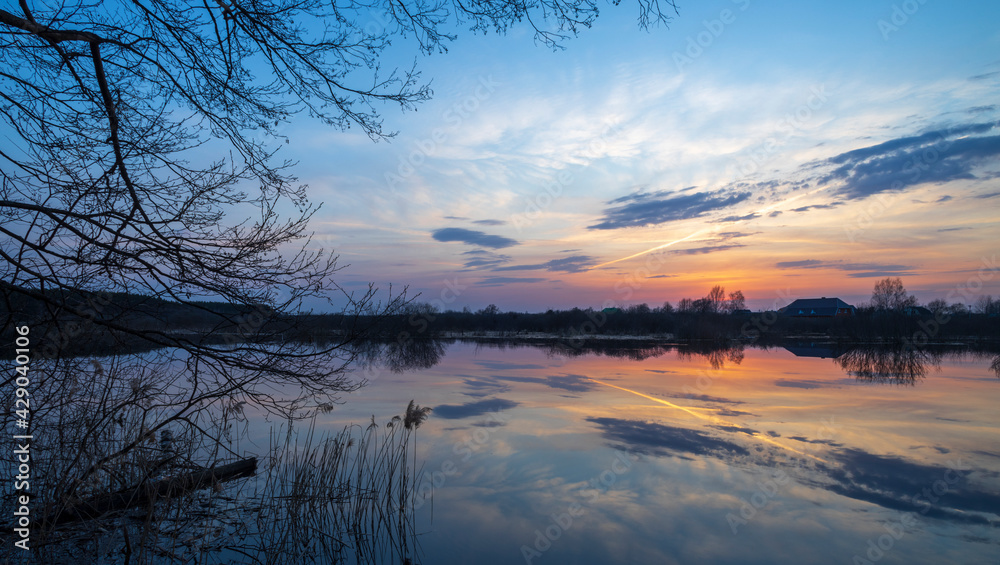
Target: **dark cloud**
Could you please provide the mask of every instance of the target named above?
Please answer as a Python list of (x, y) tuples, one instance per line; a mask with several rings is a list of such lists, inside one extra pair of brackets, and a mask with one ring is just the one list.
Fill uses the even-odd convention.
[(950, 195), (945, 195), (934, 201), (937, 203), (946, 202), (951, 200), (954, 198)]
[(490, 219), (485, 219), (481, 220), (477, 220), (472, 222), (474, 224), (488, 226), (499, 226), (504, 225), (508, 222), (502, 220)]
[(544, 263), (524, 265), (513, 265), (496, 268), (495, 271), (545, 270), (555, 272), (566, 272), (573, 273), (585, 271), (596, 262), (594, 257), (583, 255), (576, 255), (564, 258), (551, 260)]
[(840, 206), (844, 205), (845, 203), (841, 201), (837, 201), (829, 204), (824, 204), (810, 205), (796, 208), (789, 211), (796, 212), (804, 212), (808, 211), (812, 209), (831, 209)]
[(507, 426), (506, 422), (494, 421), (485, 421), (471, 424), (474, 426), (487, 428), (500, 427)]
[(755, 416), (753, 413), (725, 408), (720, 408), (716, 409), (716, 416), (730, 417)]
[(725, 217), (714, 221), (721, 223), (728, 222), (745, 221), (755, 219), (761, 217), (760, 214), (755, 213), (751, 213), (743, 216), (738, 216), (734, 215)]
[(950, 228), (943, 228), (936, 231), (943, 232), (959, 231), (973, 229), (970, 227), (954, 227)]
[[(874, 454), (858, 449), (849, 448), (833, 451), (832, 456), (840, 465), (827, 471), (834, 483), (826, 486), (827, 490), (855, 499), (873, 503), (888, 509), (913, 512), (935, 518), (958, 522), (990, 524), (990, 519), (972, 512), (995, 514), (1000, 513), (1000, 494), (979, 488), (968, 477), (975, 473), (965, 470), (950, 470), (946, 467), (917, 463), (899, 457)], [(934, 485), (945, 485), (948, 489), (942, 494), (933, 492)]]
[(1000, 196), (1000, 192), (993, 192), (992, 193), (982, 194), (980, 195), (976, 195), (976, 198), (981, 199), (986, 199), (993, 198), (999, 196)]
[(742, 445), (714, 437), (704, 432), (692, 429), (676, 427), (655, 423), (604, 417), (592, 417), (587, 420), (601, 427), (603, 436), (607, 439), (624, 445), (631, 450), (638, 453), (658, 455), (676, 455), (680, 454), (707, 455), (713, 454), (722, 456), (734, 454), (746, 455), (750, 452)]
[(784, 212), (780, 211), (773, 211), (767, 215), (770, 217), (776, 217), (782, 214)]
[(759, 432), (753, 429), (744, 427), (728, 425), (716, 425), (712, 427), (720, 430), (735, 433), (743, 433), (752, 436), (756, 436)]
[(447, 419), (459, 419), (483, 415), (492, 412), (514, 408), (520, 404), (506, 399), (496, 398), (477, 401), (459, 405), (443, 405), (435, 407), (432, 412), (434, 416)]
[(483, 250), (471, 250), (461, 254), (469, 257), (464, 264), (465, 269), (488, 269), (498, 267), (510, 262), (513, 258), (509, 255)]
[(692, 255), (707, 254), (737, 248), (746, 247), (742, 244), (725, 244), (723, 245), (708, 246), (679, 250), (673, 250), (669, 252), (673, 254)]
[(834, 447), (839, 447), (843, 445), (832, 440), (809, 439), (802, 436), (789, 436), (788, 439), (806, 443), (815, 444), (819, 444), (826, 445)]
[(751, 192), (737, 192), (728, 194), (720, 192), (714, 194), (705, 192), (678, 195), (674, 192), (658, 191), (651, 193), (637, 193), (609, 201), (608, 204), (615, 205), (605, 210), (603, 221), (588, 228), (590, 229), (603, 230), (654, 225), (675, 221), (700, 217), (714, 211), (724, 209), (744, 201), (751, 196)]
[(940, 183), (962, 179), (976, 179), (973, 171), (978, 165), (1000, 156), (1000, 136), (959, 137), (986, 133), (997, 127), (997, 122), (964, 125), (891, 140), (875, 145), (843, 153), (828, 159), (825, 164), (836, 165), (835, 169), (820, 179), (823, 184), (840, 183), (835, 194), (848, 199), (862, 198), (882, 192), (896, 190), (925, 183)]
[(459, 242), (491, 248), (503, 248), (518, 245), (518, 241), (506, 237), (488, 234), (478, 231), (459, 228), (443, 228), (434, 231), (431, 235), (436, 240), (442, 242)]

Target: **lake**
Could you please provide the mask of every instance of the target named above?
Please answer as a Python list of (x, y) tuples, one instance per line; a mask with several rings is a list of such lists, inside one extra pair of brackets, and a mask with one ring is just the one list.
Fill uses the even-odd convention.
[(368, 370), (370, 384), (320, 419), (318, 428), (334, 432), (350, 422), (387, 421), (411, 400), (435, 409), (415, 435), (421, 470), (414, 501), (421, 563), (595, 563), (996, 563), (1000, 552), (1000, 419), (1000, 379), (991, 367), (992, 356), (948, 353), (840, 351), (812, 343), (790, 348), (701, 350), (680, 346), (604, 346), (590, 353), (556, 348), (456, 342), (439, 345), (418, 369)]

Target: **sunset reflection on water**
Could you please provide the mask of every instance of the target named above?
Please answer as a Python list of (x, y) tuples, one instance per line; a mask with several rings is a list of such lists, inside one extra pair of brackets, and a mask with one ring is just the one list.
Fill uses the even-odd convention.
[(1000, 512), (1000, 428), (995, 415), (1000, 386), (989, 355), (840, 350), (811, 345), (793, 348), (706, 350), (694, 354), (688, 347), (614, 348), (566, 356), (556, 347), (497, 347), (452, 342), (435, 363), (420, 369), (378, 372), (370, 385), (326, 417), (329, 425), (392, 417), (403, 398), (436, 408), (418, 434), (418, 453), (424, 466), (417, 490), (417, 527), (427, 563), (854, 563), (854, 557), (882, 563), (979, 562), (995, 557), (1000, 539), (994, 527)]

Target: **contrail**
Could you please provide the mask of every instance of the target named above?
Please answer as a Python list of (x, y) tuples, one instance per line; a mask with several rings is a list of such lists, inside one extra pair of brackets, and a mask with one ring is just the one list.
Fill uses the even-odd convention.
[[(698, 418), (709, 421), (713, 423), (729, 426), (740, 427), (738, 424), (724, 420), (716, 416), (696, 412), (697, 408), (681, 406), (643, 393), (608, 383), (592, 378), (588, 378), (593, 382), (636, 395), (687, 413)], [(750, 435), (756, 439), (771, 444), (788, 451), (817, 460), (824, 463), (828, 463), (828, 461), (814, 455), (796, 449), (779, 442), (769, 437), (760, 435)]]
[[(612, 260), (592, 267), (592, 269), (600, 268), (608, 265), (638, 257), (658, 250), (666, 248), (713, 230), (707, 228), (703, 228), (685, 237), (624, 257)], [(817, 188), (811, 191), (788, 198), (755, 211), (751, 214), (761, 214), (772, 210), (777, 207), (785, 205), (803, 197), (808, 196), (825, 189), (826, 188)], [(734, 225), (748, 221), (749, 220), (735, 220), (729, 224)]]

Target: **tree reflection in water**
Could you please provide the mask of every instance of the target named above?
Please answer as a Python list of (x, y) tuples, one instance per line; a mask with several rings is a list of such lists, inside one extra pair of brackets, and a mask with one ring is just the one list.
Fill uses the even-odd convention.
[(941, 354), (929, 350), (901, 347), (896, 348), (868, 346), (851, 348), (834, 360), (842, 369), (859, 380), (876, 383), (912, 385), (927, 374), (929, 368), (940, 369)]

